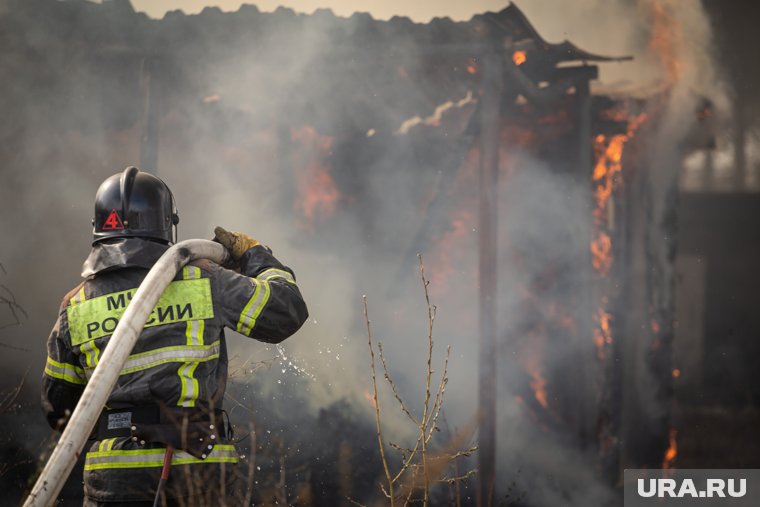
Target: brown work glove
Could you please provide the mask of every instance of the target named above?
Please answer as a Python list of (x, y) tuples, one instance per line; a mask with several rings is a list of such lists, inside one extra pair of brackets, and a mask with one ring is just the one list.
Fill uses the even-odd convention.
[(238, 232), (228, 231), (218, 225), (214, 230), (215, 236), (214, 240), (217, 241), (228, 250), (235, 261), (239, 260), (245, 252), (254, 247), (260, 245), (259, 241), (243, 233)]

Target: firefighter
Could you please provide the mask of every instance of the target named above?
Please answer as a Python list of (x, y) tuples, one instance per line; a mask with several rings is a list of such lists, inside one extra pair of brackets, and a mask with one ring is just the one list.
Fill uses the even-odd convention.
[[(249, 236), (217, 227), (214, 238), (228, 250), (235, 264), (223, 267), (205, 259), (191, 263), (180, 271), (157, 303), (124, 367), (100, 417), (84, 461), (85, 505), (152, 505), (167, 447), (174, 449), (169, 479), (162, 494), (171, 502), (189, 506), (218, 504), (214, 499), (233, 472), (237, 457), (222, 407), (227, 377), (228, 359), (223, 327), (262, 341), (276, 344), (295, 333), (309, 316), (292, 270), (280, 263), (265, 246)], [(160, 178), (132, 167), (105, 180), (96, 193), (93, 247), (83, 266), (83, 281), (65, 296), (47, 344), (48, 355), (42, 383), (42, 407), (49, 424), (60, 431), (64, 427), (113, 332), (134, 293), (155, 262), (176, 240), (177, 213), (171, 191)]]

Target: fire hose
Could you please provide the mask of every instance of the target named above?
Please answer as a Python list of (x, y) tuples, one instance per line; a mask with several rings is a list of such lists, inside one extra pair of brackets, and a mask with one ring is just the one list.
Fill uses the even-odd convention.
[(160, 297), (182, 267), (191, 261), (204, 258), (223, 265), (229, 258), (229, 253), (221, 244), (206, 240), (187, 240), (178, 243), (167, 250), (152, 268), (136, 292), (113, 333), (68, 422), (54, 450), (25, 502), (24, 507), (46, 507), (53, 504), (75, 464), (83, 447), (97, 420), (144, 326)]

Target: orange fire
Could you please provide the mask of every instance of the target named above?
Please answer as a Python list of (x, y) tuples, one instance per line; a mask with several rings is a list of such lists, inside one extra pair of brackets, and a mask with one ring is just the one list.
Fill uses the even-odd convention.
[(600, 134), (595, 140), (595, 146), (599, 155), (593, 173), (593, 180), (595, 184), (594, 194), (597, 202), (597, 212), (601, 215), (606, 209), (614, 188), (617, 176), (622, 170), (622, 156), (624, 144), (628, 139), (628, 135), (615, 135), (607, 142), (606, 137)]
[(677, 430), (673, 429), (670, 429), (669, 436), (669, 446), (665, 453), (662, 465), (662, 470), (667, 470), (671, 469), (674, 462), (677, 457)]
[(466, 66), (466, 69), (469, 74), (473, 74), (473, 75), (477, 73), (477, 68), (474, 64), (470, 64)]
[(676, 368), (672, 370), (672, 374), (673, 378), (678, 378), (681, 376), (681, 372), (680, 369)]
[(613, 259), (612, 248), (612, 244), (610, 236), (604, 232), (600, 232), (597, 238), (593, 240), (591, 244), (592, 264), (595, 270), (604, 277), (608, 275), (612, 265)]
[(334, 214), (342, 197), (331, 175), (327, 160), (332, 153), (333, 138), (319, 135), (313, 127), (306, 126), (291, 130), (291, 137), (296, 146), (293, 155), (295, 167), (304, 167), (297, 179), (297, 194), (295, 206), (305, 220), (307, 227), (311, 228), (315, 222), (329, 217)]
[(544, 409), (548, 409), (548, 401), (546, 388), (547, 382), (542, 373), (539, 363), (539, 356), (532, 354), (525, 358), (525, 366), (526, 370), (531, 377), (530, 386), (535, 398)]
[(518, 66), (522, 65), (526, 60), (527, 59), (526, 52), (522, 50), (518, 50), (513, 53), (512, 58), (513, 62)]
[(548, 408), (548, 404), (546, 390), (546, 385), (547, 381), (542, 377), (539, 370), (533, 379), (531, 380), (530, 385), (536, 399), (543, 408)]
[(612, 315), (604, 310), (600, 308), (595, 316), (595, 320), (599, 323), (599, 327), (594, 329), (594, 341), (597, 348), (597, 356), (600, 360), (604, 360), (607, 356), (607, 347), (613, 343), (611, 324), (612, 320)]
[[(593, 269), (602, 278), (608, 278), (614, 261), (614, 251), (612, 237), (613, 209), (611, 205), (613, 192), (620, 184), (622, 173), (622, 157), (625, 144), (633, 135), (636, 130), (646, 119), (646, 115), (642, 114), (628, 120), (627, 134), (620, 134), (609, 137), (600, 134), (594, 140), (594, 150), (596, 154), (596, 162), (592, 176), (593, 190), (596, 206), (593, 212), (594, 227), (590, 250)], [(599, 326), (593, 330), (598, 359), (602, 361), (606, 360), (609, 346), (613, 343), (611, 324), (611, 314), (607, 311), (608, 301), (603, 297), (600, 302), (595, 318)], [(617, 111), (612, 114), (624, 115), (624, 111)]]

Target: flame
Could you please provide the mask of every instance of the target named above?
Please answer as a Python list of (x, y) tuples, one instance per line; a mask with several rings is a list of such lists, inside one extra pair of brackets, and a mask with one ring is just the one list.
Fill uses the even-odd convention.
[[(614, 251), (612, 237), (612, 212), (611, 203), (613, 192), (622, 179), (622, 157), (625, 144), (633, 135), (636, 130), (646, 120), (646, 115), (643, 114), (630, 119), (627, 126), (627, 133), (609, 137), (600, 134), (594, 140), (594, 150), (597, 156), (592, 176), (596, 206), (593, 212), (594, 226), (590, 248), (592, 267), (601, 278), (608, 278), (614, 262)], [(613, 341), (611, 325), (612, 316), (606, 310), (608, 303), (607, 299), (602, 297), (595, 318), (599, 326), (593, 330), (593, 337), (597, 350), (598, 359), (603, 362), (607, 357), (607, 350)]]
[(221, 100), (219, 95), (217, 94), (213, 94), (203, 98), (202, 101), (204, 104), (215, 103), (220, 101)]
[(311, 228), (315, 222), (328, 218), (334, 214), (342, 197), (333, 179), (327, 164), (327, 159), (332, 153), (333, 138), (319, 135), (313, 127), (307, 126), (291, 130), (291, 139), (298, 144), (293, 155), (295, 167), (304, 167), (297, 180), (297, 194), (295, 206), (305, 220), (307, 227)]
[(670, 429), (669, 436), (669, 446), (665, 453), (662, 465), (662, 470), (667, 470), (671, 469), (674, 461), (677, 457), (677, 430), (673, 429)]
[(680, 369), (676, 368), (672, 370), (672, 374), (673, 378), (678, 378), (681, 376), (681, 372)]
[(518, 50), (513, 52), (512, 58), (513, 62), (518, 66), (522, 65), (526, 60), (527, 59), (526, 54), (526, 52), (522, 50)]
[(525, 368), (531, 379), (529, 384), (536, 400), (544, 409), (548, 409), (548, 401), (546, 388), (547, 384), (547, 380), (543, 376), (539, 362), (540, 358), (539, 355), (534, 353), (524, 358)]
[(478, 67), (473, 64), (469, 64), (466, 66), (466, 70), (469, 74), (473, 75), (476, 74), (478, 69), (476, 68)]
[(650, 325), (652, 332), (656, 334), (660, 332), (661, 329), (659, 323), (654, 319), (653, 318), (650, 324)]
[(596, 185), (594, 192), (597, 203), (597, 210), (600, 214), (604, 212), (612, 194), (617, 175), (622, 172), (622, 156), (624, 144), (628, 139), (628, 135), (616, 135), (611, 138), (607, 144), (605, 136), (599, 135), (595, 140), (597, 151), (601, 151), (594, 169), (592, 178)]
[(540, 371), (538, 370), (534, 372), (530, 372), (533, 378), (530, 383), (531, 388), (537, 401), (544, 409), (548, 408), (548, 403), (547, 398), (546, 387), (547, 381), (542, 376)]
[(591, 245), (592, 261), (592, 265), (597, 272), (604, 277), (608, 275), (612, 265), (613, 260), (612, 243), (610, 236), (604, 232), (600, 232), (596, 239), (592, 241)]
[(595, 320), (599, 323), (599, 327), (594, 329), (594, 342), (597, 348), (597, 355), (600, 360), (604, 360), (607, 356), (607, 347), (613, 343), (611, 323), (612, 321), (612, 315), (601, 308), (599, 308), (595, 316)]

